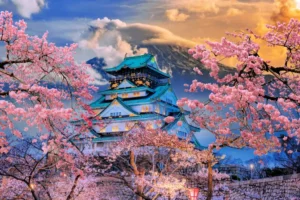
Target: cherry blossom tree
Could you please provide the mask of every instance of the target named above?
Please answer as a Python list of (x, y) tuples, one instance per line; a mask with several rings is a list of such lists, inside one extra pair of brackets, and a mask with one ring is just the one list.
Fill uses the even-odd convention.
[(75, 178), (75, 183), (73, 177), (63, 177), (65, 178), (57, 177), (53, 177), (46, 180), (41, 180), (44, 186), (46, 185), (47, 187), (40, 187), (41, 185), (32, 184), (30, 189), (22, 182), (13, 178), (4, 177), (0, 186), (0, 195), (1, 199), (31, 199), (32, 197), (30, 190), (33, 189), (37, 199), (41, 199), (50, 200), (54, 199), (57, 200), (71, 200), (75, 199), (82, 200), (88, 199), (95, 200), (99, 198), (99, 194), (97, 189), (96, 180), (94, 177)]
[(288, 169), (294, 173), (300, 173), (300, 146), (295, 137), (292, 138), (282, 135), (279, 137), (282, 145), (282, 151), (280, 152), (275, 153), (273, 156), (276, 164), (285, 168)]
[[(12, 13), (6, 12), (1, 12), (0, 17), (0, 40), (5, 48), (6, 53), (0, 62), (0, 74), (1, 78), (0, 89), (1, 100), (0, 101), (0, 110), (1, 112), (0, 121), (2, 132), (0, 132), (0, 145), (1, 153), (6, 153), (9, 149), (6, 136), (9, 132), (19, 138), (23, 136), (22, 132), (27, 132), (31, 127), (35, 127), (41, 132), (49, 133), (68, 138), (65, 128), (68, 124), (71, 118), (77, 114), (74, 109), (65, 106), (63, 101), (70, 101), (78, 103), (79, 106), (84, 106), (84, 99), (91, 100), (92, 96), (89, 91), (91, 78), (87, 73), (88, 65), (80, 64), (79, 66), (74, 60), (73, 55), (77, 45), (73, 44), (68, 47), (58, 47), (53, 43), (47, 41), (47, 32), (40, 38), (36, 36), (30, 36), (26, 34), (26, 23), (22, 20), (13, 24)], [(25, 123), (25, 127), (22, 131), (15, 125), (19, 122)]]
[[(91, 111), (85, 102), (92, 99), (91, 91), (96, 88), (88, 84), (92, 81), (87, 71), (90, 65), (77, 64), (73, 57), (77, 45), (73, 44), (69, 46), (59, 47), (47, 41), (47, 32), (40, 38), (36, 36), (30, 36), (26, 34), (27, 24), (22, 20), (14, 23), (12, 12), (0, 12), (0, 41), (6, 53), (0, 59), (0, 147), (1, 167), (0, 180), (23, 185), (20, 189), (24, 188), (31, 193), (31, 197), (35, 199), (39, 198), (31, 184), (46, 175), (50, 170), (71, 173), (75, 176), (72, 181), (76, 184), (83, 176), (81, 166), (77, 164), (84, 158), (71, 139), (76, 135), (80, 134), (85, 127), (73, 128), (69, 125), (71, 120), (85, 120), (87, 125), (91, 124), (89, 120)], [(18, 145), (13, 141), (24, 141), (28, 134), (35, 137), (30, 142), (30, 148), (24, 147), (18, 150)], [(10, 184), (1, 184), (1, 189), (5, 190)], [(36, 132), (41, 133), (40, 137), (34, 134)], [(39, 188), (45, 187), (40, 183)]]
[[(216, 138), (215, 142), (210, 145), (209, 149), (219, 149), (226, 146), (241, 148), (246, 146), (255, 149), (255, 154), (262, 155), (272, 151), (279, 151), (281, 144), (275, 134), (280, 131), (285, 131), (288, 138), (296, 137), (299, 144), (300, 132), (299, 108), (300, 102), (300, 70), (299, 66), (300, 60), (299, 46), (300, 36), (300, 22), (292, 18), (289, 23), (278, 23), (275, 25), (267, 25), (268, 32), (261, 36), (248, 29), (243, 32), (229, 33), (227, 34), (230, 39), (223, 37), (220, 42), (213, 42), (209, 41), (204, 45), (198, 45), (194, 48), (188, 51), (195, 59), (199, 59), (210, 72), (210, 76), (214, 78), (215, 83), (203, 83), (197, 80), (193, 81), (188, 90), (190, 92), (194, 92), (206, 90), (210, 91), (209, 99), (205, 102), (184, 98), (177, 102), (180, 107), (187, 105), (192, 110), (191, 117), (200, 127), (209, 130)], [(260, 51), (262, 42), (266, 44), (271, 48), (280, 48), (284, 49), (286, 53), (282, 65), (276, 65), (269, 60), (264, 59)], [(235, 72), (224, 76), (219, 73), (220, 69), (219, 64), (225, 59), (231, 59), (236, 62), (235, 68)], [(199, 68), (194, 69), (200, 76), (202, 74)]]
[[(88, 166), (88, 159), (84, 157), (78, 157), (75, 159), (64, 151), (64, 149), (54, 149), (44, 152), (44, 145), (40, 139), (30, 139), (26, 138), (16, 142), (16, 144), (12, 145), (8, 153), (2, 155), (0, 159), (0, 180), (2, 181), (0, 184), (0, 195), (1, 199), (13, 199), (17, 198), (30, 199), (50, 199), (86, 199), (89, 194), (91, 199), (96, 197), (98, 194), (96, 188), (96, 181), (92, 174), (83, 173)], [(47, 139), (51, 141), (51, 136)], [(91, 193), (90, 188), (94, 188)]]
[[(206, 152), (208, 151), (199, 151), (195, 149), (194, 145), (187, 140), (180, 140), (175, 134), (171, 135), (164, 131), (157, 129), (147, 129), (148, 126), (140, 122), (120, 141), (111, 146), (114, 158), (118, 162), (112, 165), (119, 169), (105, 175), (121, 179), (123, 183), (132, 190), (139, 199), (157, 199), (161, 197), (168, 197), (172, 198), (182, 193), (186, 193), (187, 187), (186, 180), (186, 175), (183, 169), (190, 168), (194, 169), (194, 172), (198, 171), (197, 165), (203, 167), (202, 163), (208, 159), (207, 156), (212, 156)], [(125, 177), (132, 177), (128, 179)]]

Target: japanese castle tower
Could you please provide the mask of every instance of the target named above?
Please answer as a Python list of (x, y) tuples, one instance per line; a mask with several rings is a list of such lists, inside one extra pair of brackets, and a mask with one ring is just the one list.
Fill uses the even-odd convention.
[[(148, 128), (160, 128), (167, 131), (171, 134), (177, 134), (178, 138), (185, 139), (192, 131), (196, 133), (200, 129), (189, 124), (185, 116), (189, 113), (180, 109), (176, 104), (177, 98), (170, 84), (170, 76), (160, 70), (154, 56), (150, 54), (146, 54), (138, 56), (127, 57), (118, 65), (114, 67), (104, 69), (110, 76), (110, 87), (106, 90), (100, 92), (100, 98), (90, 104), (98, 119), (93, 121), (93, 125), (91, 131), (93, 135), (92, 144), (92, 149), (96, 150), (101, 148), (110, 142), (120, 140), (122, 136), (132, 129), (136, 125), (138, 121), (146, 122)], [(193, 134), (191, 142), (195, 144), (196, 148), (203, 148)], [(176, 117), (174, 121), (168, 124), (163, 119), (168, 116)], [(107, 125), (99, 125), (99, 119)], [(182, 126), (177, 125), (178, 120), (182, 122)]]

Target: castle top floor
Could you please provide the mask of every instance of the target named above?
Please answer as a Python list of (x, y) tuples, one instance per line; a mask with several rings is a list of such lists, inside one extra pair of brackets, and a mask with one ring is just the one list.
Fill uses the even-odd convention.
[(104, 69), (107, 73), (111, 75), (111, 77), (109, 80), (111, 84), (111, 88), (118, 87), (116, 86), (126, 79), (134, 83), (138, 86), (141, 85), (145, 85), (149, 87), (154, 87), (158, 85), (165, 84), (169, 81), (170, 75), (160, 70), (154, 56), (150, 54), (145, 54), (138, 56), (126, 57), (120, 64), (114, 67), (110, 68), (106, 68)]

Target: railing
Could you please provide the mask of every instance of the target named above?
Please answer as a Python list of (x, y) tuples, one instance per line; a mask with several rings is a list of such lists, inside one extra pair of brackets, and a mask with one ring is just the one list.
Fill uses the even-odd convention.
[[(155, 82), (160, 83), (166, 83), (169, 81), (165, 79), (158, 79), (152, 76), (147, 75), (149, 74), (139, 73), (141, 74), (131, 75), (127, 77), (126, 75), (127, 80), (128, 79), (133, 79), (146, 78)], [(125, 76), (117, 76), (109, 78), (109, 81), (112, 82), (117, 81), (121, 81), (125, 79)]]

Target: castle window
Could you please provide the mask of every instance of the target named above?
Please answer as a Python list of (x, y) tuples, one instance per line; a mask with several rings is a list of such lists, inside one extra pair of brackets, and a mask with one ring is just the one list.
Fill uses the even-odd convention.
[(102, 132), (106, 132), (106, 128), (102, 128), (100, 131), (102, 134)]
[(142, 112), (149, 112), (150, 108), (149, 110), (149, 106), (142, 106)]
[(155, 109), (156, 112), (159, 113), (160, 113), (160, 108), (158, 104)]
[(118, 125), (114, 125), (113, 127), (112, 125), (112, 131), (115, 132), (119, 131), (119, 126)]
[(187, 133), (186, 132), (178, 131), (177, 135), (179, 136), (177, 137), (186, 138), (187, 137)]
[(128, 98), (128, 93), (124, 93), (123, 95), (122, 93), (122, 98)]
[(110, 116), (113, 117), (121, 116), (121, 112), (114, 112), (110, 113)]
[(135, 97), (140, 96), (140, 92), (135, 92), (133, 93)]
[(114, 95), (110, 95), (111, 99), (113, 99), (117, 98), (117, 94), (112, 94)]

